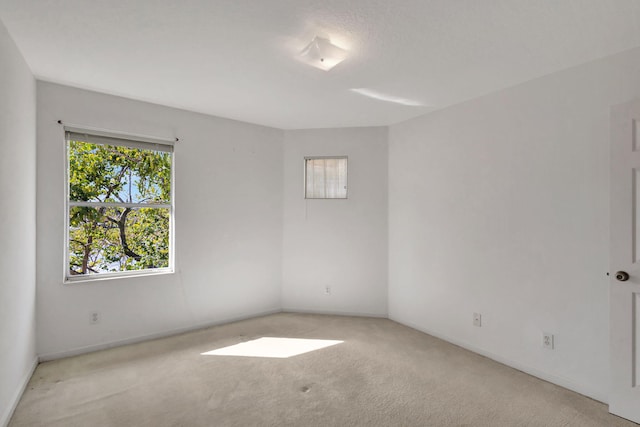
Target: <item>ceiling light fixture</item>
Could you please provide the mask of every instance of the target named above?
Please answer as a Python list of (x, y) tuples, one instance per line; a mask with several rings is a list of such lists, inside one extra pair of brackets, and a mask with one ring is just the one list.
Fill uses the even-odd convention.
[(331, 43), (328, 39), (316, 36), (308, 46), (307, 46), (301, 51), (299, 56), (300, 60), (310, 65), (325, 71), (329, 70), (344, 60), (347, 55), (347, 51)]
[(385, 94), (371, 89), (363, 88), (354, 88), (349, 90), (351, 91), (367, 97), (382, 101), (395, 103), (398, 104), (415, 107), (421, 107), (426, 105), (419, 101), (406, 98), (399, 97)]

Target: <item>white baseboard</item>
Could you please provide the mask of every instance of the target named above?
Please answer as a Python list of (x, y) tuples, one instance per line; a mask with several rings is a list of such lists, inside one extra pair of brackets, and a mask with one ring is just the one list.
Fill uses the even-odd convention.
[(320, 310), (310, 309), (312, 310), (293, 308), (283, 308), (281, 312), (288, 313), (313, 314), (328, 315), (348, 316), (359, 317), (388, 318), (388, 314), (374, 313), (350, 312), (346, 311), (326, 310)]
[(486, 357), (502, 364), (523, 372), (543, 380), (578, 393), (608, 405), (608, 395), (598, 390), (596, 390), (563, 377), (545, 372), (538, 369), (487, 351), (463, 341), (451, 338), (409, 322), (402, 321), (389, 315), (390, 320), (443, 340), (468, 350)]
[(168, 330), (156, 333), (132, 337), (130, 338), (75, 348), (59, 352), (46, 353), (39, 355), (40, 362), (44, 362), (83, 354), (120, 346), (156, 339), (167, 337), (206, 328), (230, 323), (248, 319), (278, 313), (282, 311), (278, 308), (246, 315), (208, 322)]
[(19, 389), (15, 393), (12, 400), (10, 405), (5, 410), (0, 419), (0, 426), (4, 427), (8, 426), (10, 420), (25, 390), (34, 372), (38, 365), (39, 361), (38, 357), (35, 357), (30, 368), (22, 380)]

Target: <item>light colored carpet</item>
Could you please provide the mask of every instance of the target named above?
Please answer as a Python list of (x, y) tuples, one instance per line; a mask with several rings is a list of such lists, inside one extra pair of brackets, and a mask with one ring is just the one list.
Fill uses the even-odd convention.
[[(206, 329), (171, 337), (41, 364), (37, 369), (10, 423), (10, 427), (33, 426), (349, 426), (638, 426), (607, 413), (605, 405), (505, 366), (440, 340), (385, 319), (283, 313)], [(280, 337), (343, 340), (341, 344), (284, 359), (232, 356), (205, 356), (201, 353), (261, 337)]]

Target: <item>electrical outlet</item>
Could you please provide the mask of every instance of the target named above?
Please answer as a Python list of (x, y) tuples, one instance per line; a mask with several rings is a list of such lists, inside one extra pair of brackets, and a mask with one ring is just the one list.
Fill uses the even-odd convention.
[(325, 294), (330, 295), (331, 293), (331, 288), (330, 286), (326, 286), (325, 289)]
[(481, 319), (481, 314), (479, 313), (473, 313), (473, 325), (477, 327), (481, 327), (482, 326)]
[(543, 348), (550, 349), (554, 349), (554, 335), (549, 333), (543, 332), (543, 338), (542, 345), (543, 343)]
[(96, 324), (100, 323), (100, 317), (101, 317), (99, 312), (95, 311), (90, 313), (89, 320), (90, 324)]

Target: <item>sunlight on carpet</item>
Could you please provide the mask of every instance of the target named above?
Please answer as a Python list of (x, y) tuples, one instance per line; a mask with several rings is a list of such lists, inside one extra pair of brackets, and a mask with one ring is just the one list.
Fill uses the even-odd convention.
[(234, 356), (251, 357), (280, 358), (287, 358), (339, 344), (344, 342), (337, 340), (307, 339), (289, 338), (267, 337), (257, 339), (203, 353), (200, 355)]

